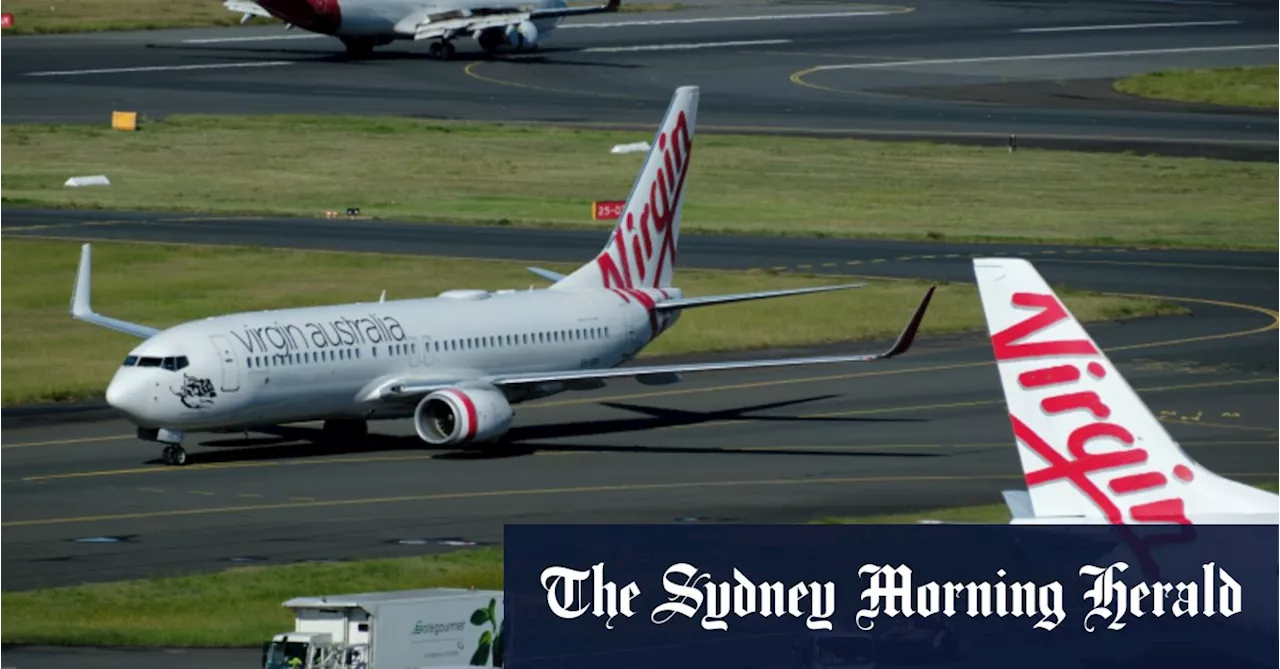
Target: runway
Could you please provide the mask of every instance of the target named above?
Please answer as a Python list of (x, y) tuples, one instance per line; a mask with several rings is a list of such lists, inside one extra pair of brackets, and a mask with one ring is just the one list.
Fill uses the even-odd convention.
[(1273, 2), (1006, 2), (923, 0), (900, 5), (806, 3), (722, 5), (572, 20), (548, 38), (537, 55), (486, 59), (464, 40), (456, 62), (428, 61), (423, 45), (399, 44), (383, 47), (369, 60), (347, 61), (338, 42), (270, 27), (20, 38), (3, 41), (7, 121), (107, 122), (113, 109), (129, 109), (154, 119), (177, 113), (285, 113), (371, 114), (651, 127), (677, 85), (696, 84), (703, 88), (699, 131), (789, 132), (993, 143), (1016, 133), (1022, 146), (1081, 146), (1272, 160), (1277, 146), (1274, 113), (1135, 100), (1109, 90), (1112, 78), (1154, 69), (1275, 63), (1277, 10)]

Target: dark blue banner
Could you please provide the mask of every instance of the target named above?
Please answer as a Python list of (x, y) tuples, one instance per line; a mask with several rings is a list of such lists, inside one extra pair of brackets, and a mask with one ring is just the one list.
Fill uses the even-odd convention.
[(1277, 527), (920, 525), (703, 526), (510, 526), (505, 532), (506, 666), (510, 669), (762, 669), (921, 667), (1088, 667), (1233, 668), (1277, 666), (1280, 583)]

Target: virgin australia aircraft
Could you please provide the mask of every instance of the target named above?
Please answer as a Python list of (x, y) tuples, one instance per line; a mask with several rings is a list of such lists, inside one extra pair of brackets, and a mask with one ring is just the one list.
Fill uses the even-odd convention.
[(1022, 468), (1028, 491), (1004, 491), (1013, 524), (1050, 525), (1103, 524), (1160, 524), (1273, 525), (1280, 522), (1280, 496), (1222, 477), (1193, 460), (1177, 443), (1031, 263), (1019, 258), (978, 258), (972, 262)]
[(531, 271), (555, 283), (546, 289), (521, 291), (449, 290), (433, 298), (238, 313), (189, 322), (164, 331), (95, 314), (90, 305), (91, 247), (83, 246), (70, 312), (74, 318), (146, 339), (129, 353), (107, 388), (106, 401), (138, 426), (138, 438), (165, 443), (165, 462), (181, 466), (187, 457), (181, 446), (185, 431), (239, 431), (267, 425), (322, 419), (328, 436), (356, 440), (367, 434), (367, 420), (412, 417), (419, 438), (431, 445), (493, 442), (510, 429), (514, 404), (571, 390), (599, 388), (607, 378), (631, 377), (648, 384), (672, 383), (683, 373), (873, 361), (897, 356), (909, 348), (933, 293), (931, 287), (895, 344), (883, 353), (729, 362), (619, 367), (674, 324), (683, 309), (859, 287), (855, 284), (689, 298), (673, 285), (685, 179), (689, 172), (699, 92), (695, 86), (677, 89), (615, 228), (598, 257), (566, 276), (533, 267)]
[(256, 16), (276, 19), (311, 32), (338, 37), (352, 56), (368, 55), (375, 47), (399, 40), (430, 41), (429, 53), (434, 59), (449, 60), (455, 53), (453, 39), (470, 36), (485, 53), (507, 48), (517, 51), (536, 50), (541, 38), (552, 32), (565, 17), (617, 11), (621, 0), (609, 0), (606, 5), (570, 8), (564, 0), (414, 0), (225, 0), (225, 8), (244, 15), (242, 22)]

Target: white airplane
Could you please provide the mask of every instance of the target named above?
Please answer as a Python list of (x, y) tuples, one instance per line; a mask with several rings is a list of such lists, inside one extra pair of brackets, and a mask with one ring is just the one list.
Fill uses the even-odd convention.
[(555, 283), (546, 289), (521, 291), (450, 290), (431, 298), (239, 313), (197, 320), (161, 330), (95, 314), (90, 303), (91, 246), (84, 244), (72, 299), (71, 317), (145, 339), (126, 358), (106, 389), (106, 401), (138, 426), (138, 438), (166, 443), (165, 462), (181, 466), (188, 458), (181, 445), (185, 431), (238, 431), (262, 426), (322, 419), (330, 437), (360, 439), (367, 433), (367, 420), (412, 417), (419, 438), (432, 445), (493, 442), (509, 430), (514, 404), (570, 390), (601, 387), (606, 379), (632, 377), (649, 384), (674, 383), (682, 373), (871, 361), (897, 356), (909, 348), (933, 293), (931, 287), (895, 344), (883, 353), (729, 362), (619, 367), (674, 324), (683, 309), (859, 287), (853, 284), (703, 297), (685, 297), (673, 283), (685, 181), (690, 164), (699, 94), (697, 86), (677, 89), (610, 239), (597, 257), (565, 277), (536, 267), (529, 270)]
[(1003, 491), (1014, 524), (1053, 525), (1098, 524), (1280, 524), (1280, 496), (1221, 477), (1189, 458), (1031, 264), (1023, 259), (985, 258), (973, 260), (977, 283), (1028, 491)]
[(506, 48), (518, 51), (535, 50), (541, 39), (556, 29), (565, 17), (618, 11), (620, 0), (608, 0), (607, 4), (587, 7), (569, 7), (565, 0), (444, 0), (440, 2), (417, 0), (225, 0), (224, 5), (228, 10), (243, 14), (242, 23), (254, 17), (274, 18), (294, 27), (340, 39), (351, 56), (364, 56), (375, 48), (398, 40), (430, 41), (429, 56), (447, 61), (455, 55), (454, 39), (470, 37), (488, 54)]

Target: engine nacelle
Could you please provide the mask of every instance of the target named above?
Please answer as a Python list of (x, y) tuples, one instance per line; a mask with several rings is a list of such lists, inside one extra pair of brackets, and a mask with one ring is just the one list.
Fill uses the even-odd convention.
[(502, 392), (492, 388), (471, 389), (449, 388), (430, 393), (420, 401), (414, 412), (414, 425), (419, 438), (432, 445), (450, 445), (468, 442), (485, 442), (498, 438), (507, 432), (512, 422), (513, 410)]
[(507, 42), (516, 49), (531, 49), (536, 47), (539, 36), (537, 27), (531, 21), (523, 21), (517, 25), (506, 28), (506, 34)]

